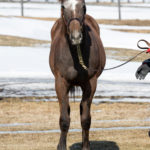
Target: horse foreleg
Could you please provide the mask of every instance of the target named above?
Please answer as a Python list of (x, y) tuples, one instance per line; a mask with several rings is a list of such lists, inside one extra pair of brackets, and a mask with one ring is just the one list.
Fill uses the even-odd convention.
[(97, 78), (93, 78), (82, 87), (83, 94), (82, 99), (80, 106), (80, 115), (81, 119), (82, 133), (82, 150), (90, 150), (89, 135), (89, 131), (91, 123), (91, 116), (90, 111), (92, 100), (93, 97), (96, 89)]
[(55, 84), (57, 96), (59, 101), (60, 111), (60, 116), (59, 123), (61, 132), (60, 137), (59, 143), (57, 149), (58, 150), (66, 150), (66, 140), (68, 131), (70, 124), (70, 110), (68, 94), (69, 90), (69, 87), (67, 83), (63, 78), (60, 77), (56, 79)]

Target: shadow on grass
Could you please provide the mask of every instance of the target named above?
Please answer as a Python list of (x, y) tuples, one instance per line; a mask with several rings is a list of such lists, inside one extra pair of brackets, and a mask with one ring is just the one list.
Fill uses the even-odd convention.
[[(90, 141), (90, 147), (91, 149), (89, 150), (119, 150), (119, 149), (118, 145), (114, 142), (110, 141)], [(76, 143), (70, 146), (70, 150), (82, 150), (82, 143)]]

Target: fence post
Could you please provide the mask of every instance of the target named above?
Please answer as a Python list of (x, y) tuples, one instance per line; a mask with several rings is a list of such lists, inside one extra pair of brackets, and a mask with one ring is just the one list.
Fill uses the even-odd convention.
[(21, 0), (21, 16), (24, 16), (24, 2), (25, 1)]
[(118, 0), (118, 16), (119, 18), (117, 19), (121, 20), (121, 9), (120, 0)]

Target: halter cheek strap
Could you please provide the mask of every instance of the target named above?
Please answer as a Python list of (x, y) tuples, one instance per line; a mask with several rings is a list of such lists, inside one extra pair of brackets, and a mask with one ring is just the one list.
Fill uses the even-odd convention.
[(82, 24), (79, 18), (71, 18), (68, 23), (69, 24), (67, 24), (69, 28), (70, 23), (75, 20), (77, 20), (80, 24), (81, 26)]

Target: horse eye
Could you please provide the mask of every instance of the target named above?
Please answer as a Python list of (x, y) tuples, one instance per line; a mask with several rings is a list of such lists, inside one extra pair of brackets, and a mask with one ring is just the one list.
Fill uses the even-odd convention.
[(64, 5), (61, 5), (61, 8), (64, 9), (65, 9)]
[(86, 12), (86, 7), (87, 6), (83, 5), (84, 15)]

